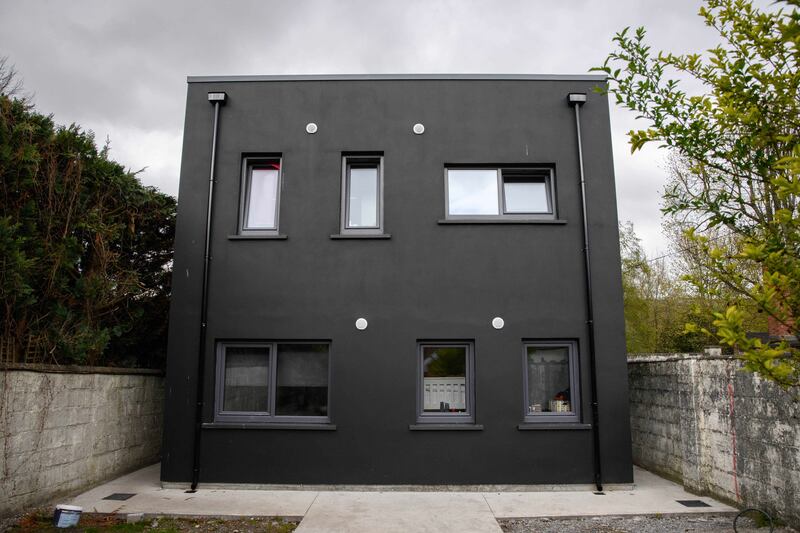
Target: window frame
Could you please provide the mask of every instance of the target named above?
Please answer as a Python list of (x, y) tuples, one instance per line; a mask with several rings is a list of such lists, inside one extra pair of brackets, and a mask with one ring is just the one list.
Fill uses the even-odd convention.
[[(474, 341), (438, 341), (418, 340), (416, 358), (416, 420), (416, 424), (457, 425), (475, 425), (475, 378)], [(466, 392), (465, 396), (466, 412), (444, 414), (424, 412), (424, 376), (423, 367), (424, 351), (425, 347), (461, 347), (466, 348), (466, 374), (465, 378)]]
[[(281, 195), (283, 187), (283, 157), (279, 154), (271, 154), (256, 156), (246, 156), (242, 158), (242, 173), (240, 187), (240, 203), (238, 225), (238, 234), (252, 236), (279, 236)], [(259, 165), (277, 163), (278, 165), (278, 180), (276, 193), (275, 210), (275, 221), (274, 228), (250, 228), (246, 226), (249, 213), (250, 205), (250, 192), (252, 180), (252, 170)]]
[[(384, 235), (384, 230), (384, 158), (383, 154), (369, 153), (344, 153), (342, 158), (340, 221), (340, 235)], [(368, 165), (373, 163), (378, 171), (376, 207), (377, 211), (376, 216), (378, 226), (362, 227), (348, 227), (350, 207), (349, 203), (350, 179), (350, 172), (352, 163)]]
[[(249, 424), (330, 424), (331, 418), (331, 341), (302, 340), (300, 341), (217, 341), (216, 346), (216, 359), (214, 409), (214, 423), (220, 423), (227, 422)], [(328, 412), (326, 416), (312, 416), (276, 415), (277, 383), (277, 367), (278, 345), (307, 344), (324, 345), (328, 348), (327, 399)], [(269, 348), (268, 388), (269, 394), (267, 412), (223, 411), (226, 349), (239, 347), (254, 348)]]
[[(578, 340), (549, 340), (545, 341), (535, 340), (523, 340), (522, 345), (523, 386), (522, 403), (523, 422), (532, 424), (545, 423), (579, 423), (581, 419), (581, 402), (579, 356)], [(528, 412), (530, 401), (529, 397), (528, 366), (527, 352), (529, 347), (540, 348), (568, 348), (568, 354), (570, 389), (570, 401), (573, 412), (565, 413), (540, 412), (534, 415)]]
[[(550, 167), (536, 166), (490, 165), (446, 165), (444, 171), (445, 213), (445, 220), (490, 221), (557, 221), (557, 206), (554, 169)], [(449, 174), (451, 170), (492, 170), (497, 172), (497, 204), (498, 214), (450, 214)], [(547, 194), (548, 212), (536, 212), (529, 213), (507, 212), (506, 208), (505, 177), (518, 179), (527, 177), (544, 179)]]

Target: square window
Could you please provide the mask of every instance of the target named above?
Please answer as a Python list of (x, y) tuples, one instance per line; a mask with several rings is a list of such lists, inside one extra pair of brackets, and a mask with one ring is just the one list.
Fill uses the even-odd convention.
[(329, 398), (329, 360), (330, 344), (320, 342), (291, 342), (239, 343), (228, 342), (217, 344), (217, 387), (215, 417), (216, 422), (287, 423), (297, 422), (310, 423), (327, 423)]
[(277, 158), (244, 158), (243, 169), (240, 224), (239, 225), (240, 233), (263, 234), (277, 234), (281, 183), (281, 160)]
[(446, 168), (446, 177), (447, 219), (499, 219), (520, 220), (555, 219), (552, 171), (547, 169), (502, 168)]
[(426, 343), (419, 343), (418, 352), (418, 406), (417, 423), (474, 423), (474, 359), (472, 343)]
[(341, 234), (383, 234), (383, 156), (349, 155), (343, 157), (342, 194), (342, 205)]
[(498, 192), (498, 171), (494, 169), (448, 169), (448, 190), (449, 210), (448, 215), (499, 215)]
[(523, 355), (524, 371), (525, 421), (530, 422), (551, 422), (564, 421), (575, 422), (579, 421), (580, 396), (578, 387), (577, 344), (572, 340), (562, 342), (546, 342), (524, 343)]

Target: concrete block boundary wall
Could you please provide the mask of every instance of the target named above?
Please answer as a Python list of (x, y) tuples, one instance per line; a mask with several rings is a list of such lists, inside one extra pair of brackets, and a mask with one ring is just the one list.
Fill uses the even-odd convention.
[(732, 357), (711, 357), (699, 354), (660, 354), (656, 355), (629, 355), (628, 360), (633, 458), (635, 464), (683, 483), (687, 490), (700, 494), (709, 495), (737, 506), (759, 508), (795, 527), (800, 526), (800, 404), (774, 384), (742, 370), (740, 361)]
[(32, 506), (49, 503), (56, 499), (85, 489), (159, 460), (162, 430), (164, 391), (163, 372), (154, 370), (21, 364), (0, 363), (0, 517), (10, 516)]

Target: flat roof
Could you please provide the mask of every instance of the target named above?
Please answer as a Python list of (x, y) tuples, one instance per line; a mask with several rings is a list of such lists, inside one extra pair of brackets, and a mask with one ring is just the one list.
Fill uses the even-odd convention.
[(281, 81), (364, 81), (387, 80), (503, 80), (542, 81), (605, 81), (608, 77), (603, 74), (317, 74), (313, 75), (242, 75), (220, 76), (187, 76), (187, 83), (236, 82)]

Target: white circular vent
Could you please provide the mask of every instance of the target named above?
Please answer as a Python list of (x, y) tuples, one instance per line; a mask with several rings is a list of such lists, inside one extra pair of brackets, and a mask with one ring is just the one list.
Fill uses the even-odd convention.
[(356, 328), (363, 331), (367, 328), (368, 324), (367, 320), (364, 318), (358, 318), (355, 323)]
[(307, 133), (312, 134), (316, 133), (318, 131), (318, 127), (316, 123), (311, 122), (307, 124), (305, 129)]
[(424, 125), (420, 123), (415, 123), (412, 129), (415, 134), (419, 135), (423, 134), (425, 130), (425, 126)]
[(504, 319), (500, 317), (496, 317), (492, 319), (491, 323), (494, 328), (498, 330), (502, 329), (504, 326)]

